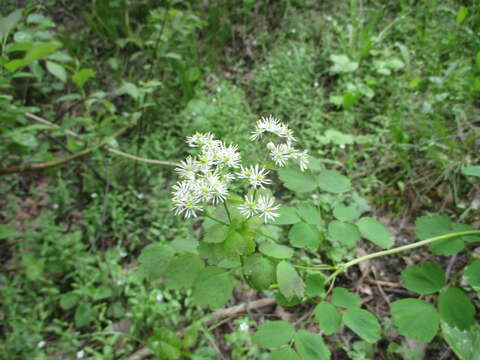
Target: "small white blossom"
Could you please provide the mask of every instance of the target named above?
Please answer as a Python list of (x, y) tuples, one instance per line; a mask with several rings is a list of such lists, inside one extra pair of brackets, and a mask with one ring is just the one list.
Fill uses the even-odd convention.
[(125, 280), (121, 279), (116, 281), (117, 285), (121, 286), (125, 284)]
[(120, 252), (119, 256), (120, 254), (120, 257), (124, 258), (128, 255), (127, 252), (126, 252), (122, 251), (124, 252)]
[(210, 133), (197, 133), (192, 136), (187, 137), (187, 144), (191, 147), (199, 147), (205, 145), (206, 142), (213, 139), (213, 135)]
[(139, 193), (137, 196), (137, 198), (141, 200), (142, 199), (146, 196), (142, 193)]
[(39, 341), (37, 344), (37, 348), (43, 348), (46, 344), (46, 342), (42, 340), (43, 341)]
[(97, 193), (93, 193), (89, 196), (91, 196), (92, 199), (93, 197), (93, 199), (98, 197), (98, 194)]
[(76, 353), (76, 358), (78, 359), (82, 359), (84, 357), (85, 353), (85, 351), (83, 350), (81, 350)]
[(161, 302), (164, 298), (162, 293), (158, 293), (156, 296), (156, 300), (159, 302)]
[(253, 198), (252, 196), (248, 195), (245, 198), (245, 199), (244, 203), (237, 207), (241, 214), (248, 218), (249, 218), (256, 215), (257, 213), (257, 203)]
[(52, 203), (52, 208), (56, 210), (57, 209), (59, 208), (59, 204), (55, 203), (53, 205)]
[(226, 166), (234, 168), (238, 168), (241, 158), (241, 154), (237, 151), (239, 147), (235, 145), (225, 146), (222, 143), (216, 155), (219, 166)]
[(199, 163), (196, 161), (190, 156), (188, 156), (185, 160), (181, 162), (175, 170), (179, 175), (181, 177), (185, 179), (194, 179), (196, 173), (199, 169)]
[(249, 325), (247, 323), (243, 322), (239, 325), (239, 330), (245, 332), (247, 332), (249, 329)]
[(300, 169), (302, 172), (306, 169), (308, 168), (309, 162), (308, 153), (305, 151), (301, 152), (299, 152), (295, 154), (296, 159), (299, 161), (299, 165)]
[(259, 197), (257, 204), (257, 208), (256, 208), (259, 213), (259, 215), (263, 217), (265, 222), (269, 220), (273, 220), (280, 215), (274, 211), (279, 210), (279, 206), (274, 204), (274, 200), (272, 197), (265, 195)]
[(283, 167), (289, 159), (292, 151), (292, 147), (287, 144), (281, 144), (276, 146), (270, 151), (270, 156), (277, 166)]
[(248, 168), (241, 168), (241, 172), (237, 174), (239, 178), (243, 178), (248, 179), (249, 183), (255, 188), (264, 188), (264, 185), (271, 183), (271, 180), (267, 179), (266, 176), (269, 172), (263, 168), (260, 168), (258, 164), (256, 164), (255, 167), (252, 166)]

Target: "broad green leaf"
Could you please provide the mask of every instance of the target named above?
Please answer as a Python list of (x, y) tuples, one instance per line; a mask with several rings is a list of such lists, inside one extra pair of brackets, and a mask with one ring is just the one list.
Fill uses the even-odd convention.
[(328, 232), (330, 236), (341, 244), (348, 248), (352, 248), (355, 247), (360, 239), (360, 233), (355, 225), (348, 223), (335, 220), (328, 225)]
[(347, 55), (341, 54), (340, 55), (332, 54), (330, 57), (330, 59), (333, 63), (334, 64), (331, 69), (333, 72), (340, 73), (344, 73), (353, 72), (357, 69), (359, 64), (356, 62), (350, 60)]
[(434, 338), (438, 331), (440, 321), (440, 317), (434, 306), (423, 300), (410, 298), (396, 301), (391, 304), (390, 310), (393, 317), (394, 323), (401, 335), (415, 339), (425, 344), (430, 342)]
[(342, 193), (351, 190), (351, 184), (349, 179), (337, 171), (333, 170), (324, 170), (320, 172), (317, 178), (318, 185), (320, 188), (322, 190), (333, 193)]
[(300, 298), (303, 297), (304, 290), (304, 286), (302, 278), (298, 274), (294, 267), (289, 263), (285, 261), (281, 261), (277, 266), (277, 280), (280, 291), (284, 295), (287, 300), (289, 300), (296, 296)]
[(287, 344), (291, 340), (295, 333), (295, 330), (292, 324), (286, 321), (268, 321), (260, 326), (252, 337), (253, 342), (261, 347), (266, 348), (278, 347)]
[(433, 262), (426, 262), (420, 265), (413, 265), (402, 271), (401, 276), (404, 287), (409, 290), (421, 294), (431, 294), (440, 290), (445, 284), (445, 276), (444, 272), (440, 266)]
[(283, 168), (278, 171), (279, 177), (286, 187), (291, 190), (300, 193), (313, 191), (317, 185), (314, 178), (310, 175), (299, 170), (290, 168)]
[(63, 82), (67, 82), (67, 73), (65, 69), (62, 65), (50, 61), (46, 61), (46, 66), (48, 71), (57, 78)]
[(297, 332), (294, 338), (295, 348), (297, 352), (303, 360), (326, 360), (330, 359), (331, 354), (328, 348), (325, 344), (321, 335), (314, 333), (302, 329)]
[(0, 240), (12, 238), (18, 236), (18, 234), (16, 230), (13, 226), (5, 224), (0, 224)]
[[(453, 228), (452, 223), (449, 217), (445, 215), (436, 215), (434, 216), (424, 216), (416, 219), (416, 235), (422, 240), (447, 234), (452, 232)], [(464, 249), (464, 242), (462, 237), (456, 237), (435, 242), (429, 247), (433, 254), (447, 256), (452, 255)]]
[(164, 273), (173, 257), (174, 253), (173, 249), (170, 246), (158, 243), (152, 244), (144, 248), (139, 258), (139, 270), (141, 274), (145, 277), (150, 280), (155, 280), (159, 278)]
[(229, 254), (234, 255), (247, 255), (253, 253), (255, 249), (256, 244), (252, 237), (247, 235), (245, 236), (236, 231), (230, 231), (224, 243), (217, 245), (223, 246), (224, 250)]
[(438, 299), (438, 306), (441, 317), (449, 326), (457, 328), (461, 330), (468, 330), (475, 322), (475, 309), (468, 296), (459, 288), (449, 288), (441, 293)]
[(82, 69), (78, 71), (73, 74), (72, 79), (76, 85), (78, 85), (81, 89), (87, 81), (92, 78), (96, 78), (96, 72), (92, 69), (88, 68), (86, 69)]
[(343, 323), (361, 338), (369, 343), (374, 343), (378, 341), (381, 337), (381, 328), (379, 323), (375, 316), (369, 312), (365, 310), (357, 308), (350, 308), (343, 316)]
[(228, 272), (220, 268), (211, 266), (202, 269), (193, 284), (192, 296), (194, 304), (203, 307), (208, 307), (213, 310), (222, 307), (228, 300), (234, 288), (234, 280)]
[(316, 274), (310, 274), (307, 278), (305, 284), (305, 292), (308, 297), (314, 297), (318, 296), (322, 297), (325, 295), (325, 291), (324, 287), (326, 279), (327, 278), (323, 275), (319, 273), (314, 273)]
[(124, 82), (121, 87), (116, 90), (116, 95), (123, 95), (127, 94), (128, 95), (132, 98), (136, 100), (140, 98), (141, 94), (140, 90), (135, 84), (128, 82)]
[(356, 223), (363, 237), (369, 240), (384, 249), (388, 248), (392, 246), (394, 242), (392, 234), (386, 226), (374, 219), (370, 217), (363, 217)]
[(456, 23), (459, 25), (464, 21), (468, 14), (468, 8), (463, 6), (458, 10), (456, 18)]
[(466, 278), (468, 283), (473, 287), (479, 287), (480, 289), (480, 260), (476, 259), (464, 268), (464, 274)]
[(361, 215), (361, 211), (353, 204), (348, 206), (342, 205), (338, 205), (334, 208), (333, 213), (333, 214), (338, 220), (346, 222), (347, 221), (351, 221), (357, 218)]
[(23, 10), (19, 9), (12, 12), (7, 16), (2, 18), (0, 16), (0, 41), (3, 41), (8, 35), (15, 27), (22, 17), (22, 11)]
[(307, 223), (313, 225), (317, 225), (321, 226), (323, 225), (323, 221), (317, 208), (309, 204), (302, 204), (298, 205), (298, 215)]
[(153, 335), (147, 343), (147, 346), (152, 352), (155, 356), (156, 359), (163, 360), (173, 360), (177, 359), (181, 357), (181, 350), (182, 344), (178, 336), (174, 332), (169, 329), (165, 328), (159, 328), (154, 331)]
[(280, 215), (273, 222), (273, 224), (280, 225), (286, 225), (293, 224), (297, 223), (301, 221), (296, 212), (295, 208), (287, 206), (282, 205), (278, 211), (276, 212)]
[(214, 225), (208, 228), (205, 232), (203, 240), (208, 243), (220, 243), (224, 242), (227, 239), (230, 229), (231, 228), (222, 224), (214, 224)]
[(267, 358), (267, 360), (301, 360), (300, 358), (294, 350), (287, 346), (286, 346), (279, 348), (271, 352)]
[(275, 293), (274, 297), (277, 304), (283, 307), (292, 307), (297, 305), (301, 303), (302, 299), (295, 296), (291, 299), (287, 299), (283, 296), (281, 292), (279, 292), (279, 291)]
[(166, 286), (173, 289), (187, 289), (191, 287), (195, 279), (204, 267), (204, 262), (198, 257), (200, 256), (190, 253), (184, 253), (186, 254), (177, 255), (170, 263), (166, 271), (165, 275), (167, 279)]
[(449, 326), (448, 324), (442, 321), (441, 324), (442, 334), (444, 339), (460, 360), (480, 360), (480, 326), (477, 322), (469, 331), (462, 331), (454, 327)]
[(332, 303), (336, 306), (346, 308), (348, 309), (353, 308), (359, 308), (361, 305), (361, 301), (360, 297), (356, 294), (349, 291), (345, 288), (341, 287), (334, 287), (332, 295)]
[[(480, 177), (480, 166), (473, 166), (473, 165), (471, 166), (463, 167), (461, 171), (463, 175), (468, 176)], [(479, 56), (478, 58), (480, 59), (480, 55)], [(480, 54), (480, 52), (478, 53)]]
[(104, 285), (100, 285), (99, 287), (95, 288), (93, 295), (93, 299), (96, 301), (106, 299), (111, 297), (112, 295), (112, 290), (110, 286)]
[(288, 234), (289, 241), (292, 246), (300, 248), (306, 248), (314, 252), (318, 249), (321, 241), (319, 232), (315, 226), (302, 222), (300, 222), (292, 226)]
[(80, 299), (79, 296), (72, 292), (68, 292), (68, 293), (63, 294), (60, 299), (60, 306), (63, 310), (67, 310), (71, 309), (75, 306), (76, 306)]
[(263, 290), (267, 289), (270, 285), (274, 283), (276, 279), (276, 267), (274, 262), (258, 253), (252, 255), (245, 258), (243, 265), (243, 273), (251, 287), (257, 290)]
[(93, 320), (95, 315), (95, 311), (91, 304), (87, 302), (82, 301), (76, 309), (74, 317), (76, 327), (82, 327), (87, 325)]
[(16, 71), (21, 68), (30, 64), (33, 62), (44, 58), (51, 54), (60, 48), (63, 44), (56, 42), (49, 42), (45, 43), (34, 43), (27, 52), (23, 59), (18, 59), (8, 62), (5, 66), (8, 70), (12, 72)]
[(277, 244), (272, 242), (264, 242), (260, 245), (259, 249), (262, 253), (268, 256), (279, 259), (287, 259), (293, 256), (294, 251), (292, 248), (282, 245)]
[(338, 331), (342, 320), (342, 315), (338, 309), (335, 306), (328, 302), (320, 302), (315, 308), (314, 312), (316, 321), (318, 322), (320, 330), (326, 335), (332, 335)]

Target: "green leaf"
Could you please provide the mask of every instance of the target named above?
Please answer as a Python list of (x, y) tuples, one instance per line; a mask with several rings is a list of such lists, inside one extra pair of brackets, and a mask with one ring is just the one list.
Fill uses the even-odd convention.
[(357, 227), (352, 224), (334, 220), (328, 226), (328, 232), (330, 236), (341, 244), (348, 248), (351, 248), (355, 247), (360, 239), (360, 234)]
[(361, 211), (353, 204), (348, 206), (342, 205), (338, 205), (334, 208), (333, 213), (333, 214), (338, 220), (346, 222), (347, 221), (351, 221), (357, 218), (361, 215)]
[(416, 218), (415, 227), (415, 232), (418, 238), (422, 240), (447, 234), (452, 231), (452, 223), (449, 217), (445, 215), (437, 215), (433, 216), (424, 216)]
[(405, 288), (411, 291), (421, 294), (431, 294), (440, 290), (445, 284), (445, 276), (444, 272), (440, 266), (433, 262), (426, 262), (420, 265), (413, 265), (402, 271), (401, 276)]
[(289, 347), (285, 346), (277, 349), (271, 352), (267, 358), (267, 360), (301, 360), (297, 353)]
[(78, 85), (81, 89), (87, 81), (92, 78), (96, 78), (96, 72), (92, 69), (88, 68), (86, 69), (82, 69), (78, 71), (73, 74), (72, 79), (76, 85)]
[(79, 298), (76, 294), (72, 292), (68, 292), (68, 293), (63, 294), (60, 299), (60, 305), (63, 310), (68, 310), (72, 308), (78, 304)]
[(338, 331), (342, 320), (342, 315), (335, 306), (328, 302), (320, 302), (315, 308), (314, 312), (316, 321), (318, 322), (320, 330), (326, 335), (332, 335)]
[(476, 259), (464, 268), (464, 274), (466, 278), (468, 283), (473, 287), (479, 287), (480, 289), (480, 260)]
[(286, 187), (291, 190), (299, 193), (310, 192), (314, 190), (317, 185), (314, 178), (310, 175), (300, 171), (300, 170), (289, 168), (283, 168), (278, 170), (279, 177)]
[(189, 253), (184, 253), (186, 254), (177, 255), (170, 263), (165, 275), (167, 279), (166, 286), (172, 289), (187, 289), (191, 287), (194, 281), (200, 272), (204, 267), (204, 263), (197, 255)]
[(279, 259), (287, 259), (293, 256), (294, 250), (289, 247), (271, 242), (266, 241), (262, 243), (259, 248), (260, 252), (268, 256)]
[(322, 226), (323, 225), (323, 221), (317, 208), (309, 204), (302, 204), (298, 205), (298, 213), (301, 218), (306, 222), (309, 224)]
[(374, 343), (378, 341), (381, 337), (381, 328), (379, 323), (375, 316), (369, 312), (365, 310), (357, 308), (350, 308), (343, 316), (343, 320), (344, 324), (360, 337), (364, 340), (369, 343)]
[(300, 248), (307, 248), (313, 252), (315, 252), (320, 244), (321, 240), (319, 231), (312, 225), (301, 222), (292, 226), (288, 234), (289, 241), (292, 246)]
[(80, 302), (79, 306), (76, 309), (74, 317), (76, 327), (82, 327), (87, 325), (94, 319), (95, 313), (94, 309), (93, 308), (90, 303), (84, 302)]
[(359, 64), (356, 62), (350, 60), (347, 55), (341, 54), (339, 55), (333, 54), (330, 57), (330, 59), (334, 64), (331, 69), (333, 72), (340, 73), (344, 73), (353, 72), (357, 69)]
[(16, 230), (13, 226), (5, 224), (0, 224), (0, 240), (12, 238), (18, 236), (18, 234)]
[(23, 10), (19, 9), (12, 12), (7, 16), (3, 18), (0, 18), (0, 40), (1, 40), (5, 39), (8, 35), (15, 27), (22, 17), (22, 11)]
[(468, 14), (468, 9), (469, 8), (461, 6), (457, 13), (456, 19), (456, 23), (459, 25), (464, 21)]
[(314, 273), (316, 274), (310, 274), (307, 278), (306, 282), (305, 283), (305, 292), (308, 297), (314, 297), (318, 296), (322, 297), (325, 295), (325, 291), (324, 287), (326, 279), (325, 275), (318, 273)]
[(394, 242), (392, 234), (386, 226), (374, 219), (370, 217), (364, 217), (359, 220), (356, 224), (364, 238), (366, 238), (380, 247), (384, 249), (388, 248), (392, 246)]
[(225, 241), (229, 235), (230, 227), (226, 226), (222, 224), (213, 224), (215, 225), (209, 227), (205, 232), (203, 240), (208, 243), (221, 243)]
[[(480, 166), (474, 166), (473, 165), (469, 166), (463, 167), (461, 171), (463, 175), (468, 176), (480, 177)], [(480, 59), (480, 56), (479, 54), (478, 59)], [(480, 54), (480, 51), (479, 53)]]
[(252, 342), (264, 348), (269, 348), (281, 346), (287, 344), (291, 340), (295, 333), (295, 330), (292, 324), (286, 321), (268, 321), (260, 326), (252, 337)]
[(324, 170), (318, 175), (317, 180), (319, 188), (322, 190), (333, 193), (342, 193), (351, 190), (351, 184), (349, 179), (337, 171), (333, 170)]
[(337, 306), (349, 309), (352, 308), (359, 308), (361, 305), (361, 301), (360, 297), (356, 294), (349, 291), (345, 288), (341, 287), (334, 287), (332, 295), (332, 303)]
[(288, 225), (297, 223), (301, 221), (296, 212), (295, 208), (287, 206), (282, 205), (278, 211), (276, 212), (280, 215), (273, 222), (273, 224), (280, 225)]
[(19, 59), (13, 60), (4, 65), (8, 70), (12, 72), (16, 71), (21, 68), (30, 64), (33, 62), (44, 58), (56, 51), (63, 45), (57, 42), (48, 42), (46, 43), (33, 43), (23, 59)]
[(251, 287), (257, 290), (263, 290), (268, 289), (270, 285), (274, 283), (276, 279), (276, 270), (275, 263), (271, 260), (265, 257), (258, 253), (256, 253), (244, 259), (243, 268), (243, 273)]
[(169, 246), (160, 243), (156, 243), (148, 246), (144, 248), (139, 258), (140, 263), (139, 268), (140, 273), (145, 277), (150, 280), (155, 280), (159, 278), (164, 273), (173, 257), (174, 253), (173, 249)]
[(248, 236), (243, 236), (239, 232), (235, 231), (230, 231), (224, 244), (219, 244), (224, 246), (224, 250), (229, 254), (234, 255), (247, 255), (253, 253), (255, 249), (256, 244), (252, 237)]
[(451, 327), (446, 323), (442, 321), (441, 324), (442, 334), (444, 339), (460, 360), (480, 360), (480, 352), (478, 351), (480, 348), (480, 327), (477, 322), (469, 331), (462, 331), (454, 327)]
[[(478, 230), (473, 227), (469, 225), (458, 223), (453, 225), (453, 232), (457, 233), (458, 232), (471, 231)], [(463, 236), (460, 236), (461, 241), (468, 243), (480, 242), (480, 235), (467, 235)]]
[(234, 281), (228, 272), (218, 267), (207, 267), (200, 271), (200, 272), (193, 284), (192, 298), (194, 303), (199, 306), (204, 307), (208, 306), (212, 310), (222, 307), (228, 300), (234, 288)]
[(304, 287), (303, 280), (298, 274), (294, 267), (289, 263), (285, 261), (281, 261), (277, 266), (277, 281), (281, 292), (287, 300), (289, 300), (296, 296), (300, 298), (303, 297)]
[(62, 65), (50, 61), (46, 61), (46, 66), (48, 71), (53, 75), (59, 79), (60, 81), (65, 82), (67, 81), (67, 73), (65, 69)]
[(178, 336), (172, 331), (166, 328), (159, 328), (154, 331), (153, 336), (148, 340), (147, 346), (152, 352), (155, 356), (156, 359), (163, 360), (173, 360), (181, 358), (181, 349), (182, 345), (180, 340)]
[(140, 99), (141, 94), (140, 90), (135, 84), (128, 82), (124, 82), (121, 87), (116, 90), (116, 95), (118, 95), (118, 96), (127, 94), (128, 95), (132, 98), (136, 100)]
[(430, 342), (434, 338), (438, 331), (440, 321), (440, 317), (434, 306), (423, 300), (410, 298), (396, 301), (391, 304), (390, 310), (393, 317), (394, 323), (400, 334), (409, 338), (415, 339), (425, 344)]
[(438, 300), (439, 311), (442, 318), (449, 326), (457, 328), (461, 330), (468, 330), (475, 322), (475, 309), (468, 296), (459, 288), (450, 288), (441, 293)]
[(317, 334), (302, 329), (297, 332), (294, 339), (295, 347), (297, 352), (303, 360), (326, 360), (330, 359), (331, 354), (328, 348), (325, 344), (321, 335)]

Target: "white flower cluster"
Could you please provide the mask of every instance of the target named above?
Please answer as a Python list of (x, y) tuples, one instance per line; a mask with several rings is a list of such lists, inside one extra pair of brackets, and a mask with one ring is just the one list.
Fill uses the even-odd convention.
[[(252, 189), (245, 197), (244, 202), (237, 208), (244, 217), (260, 216), (266, 221), (275, 219), (279, 214), (275, 212), (279, 207), (272, 196), (265, 194), (257, 194), (257, 190), (262, 190), (272, 181), (266, 177), (269, 172), (258, 164), (248, 167), (241, 166), (241, 157), (237, 146), (231, 145), (227, 146), (222, 141), (214, 139), (213, 135), (209, 133), (198, 133), (186, 138), (188, 145), (199, 149), (199, 155), (195, 157), (188, 156), (176, 169), (180, 179), (173, 187), (173, 202), (176, 215), (182, 215), (186, 218), (196, 217), (198, 213), (204, 210), (205, 204), (217, 205), (224, 202), (228, 195), (228, 187), (234, 179), (247, 180)], [(251, 137), (253, 141), (260, 138), (267, 132), (279, 137), (281, 141), (277, 144), (270, 142), (267, 147), (274, 162), (279, 166), (284, 166), (289, 159), (298, 160), (302, 171), (308, 166), (308, 154), (297, 150), (291, 145), (295, 140), (293, 133), (288, 127), (271, 117), (258, 120), (256, 128)]]
[(297, 160), (299, 164), (301, 171), (304, 171), (308, 166), (308, 155), (306, 151), (299, 151), (291, 144), (296, 141), (293, 135), (293, 131), (287, 126), (271, 116), (261, 118), (257, 123), (255, 131), (251, 135), (251, 140), (256, 140), (269, 133), (277, 137), (279, 141), (276, 142), (272, 141), (268, 142), (267, 148), (270, 152), (270, 158), (274, 161), (276, 165), (282, 167), (286, 165), (287, 161), (292, 160)]

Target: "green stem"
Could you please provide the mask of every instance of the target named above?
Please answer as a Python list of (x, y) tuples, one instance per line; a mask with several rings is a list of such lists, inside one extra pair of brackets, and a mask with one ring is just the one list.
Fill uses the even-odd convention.
[(203, 216), (204, 216), (216, 222), (226, 226), (228, 226), (230, 225), (225, 222), (219, 219), (215, 218), (211, 216), (207, 213), (205, 212)]
[(229, 222), (230, 224), (231, 222), (231, 216), (227, 205), (225, 201), (223, 203), (225, 210), (226, 211)]
[(480, 230), (474, 230), (470, 231), (467, 231), (443, 235), (431, 238), (410, 244), (387, 250), (381, 251), (363, 256), (350, 261), (344, 264), (340, 264), (335, 272), (330, 275), (325, 284), (326, 284), (335, 279), (340, 273), (344, 271), (348, 268), (352, 266), (371, 259), (379, 257), (385, 256), (412, 249), (432, 243), (438, 241), (461, 236), (474, 235), (480, 235)]

